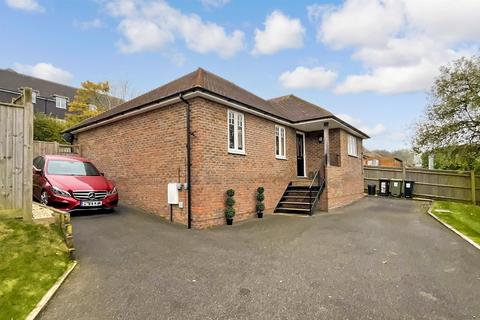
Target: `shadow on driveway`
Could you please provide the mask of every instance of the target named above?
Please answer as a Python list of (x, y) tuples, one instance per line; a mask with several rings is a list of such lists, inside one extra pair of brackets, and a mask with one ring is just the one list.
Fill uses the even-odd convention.
[(366, 198), (350, 206), (310, 217), (274, 216), (207, 230), (188, 230), (183, 226), (171, 225), (157, 217), (123, 208), (112, 214), (89, 215), (72, 217), (79, 264), (42, 314), (41, 319), (331, 319), (400, 319), (471, 319), (480, 315), (480, 253), (427, 215), (419, 202), (392, 199)]

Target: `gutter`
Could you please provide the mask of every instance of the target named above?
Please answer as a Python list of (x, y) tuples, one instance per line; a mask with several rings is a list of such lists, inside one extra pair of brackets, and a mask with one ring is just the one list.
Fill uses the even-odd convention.
[(186, 104), (186, 133), (187, 165), (187, 192), (188, 190), (187, 197), (188, 204), (187, 211), (187, 229), (191, 229), (192, 216), (191, 205), (191, 189), (192, 191), (191, 184), (191, 106), (189, 102), (185, 99), (182, 93), (179, 94), (179, 99)]

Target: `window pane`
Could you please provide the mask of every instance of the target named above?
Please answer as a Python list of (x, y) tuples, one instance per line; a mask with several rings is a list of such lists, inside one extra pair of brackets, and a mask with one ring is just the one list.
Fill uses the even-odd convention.
[(351, 135), (349, 135), (348, 138), (348, 154), (353, 156), (357, 156), (357, 141), (355, 137)]
[(100, 176), (100, 172), (91, 163), (87, 162), (76, 161), (64, 160), (52, 160), (48, 162), (48, 168), (47, 170), (49, 174), (56, 175), (61, 175), (82, 176)]
[(238, 136), (238, 148), (239, 150), (243, 150), (243, 116), (242, 114), (238, 114), (237, 118)]
[(235, 148), (234, 141), (234, 126), (233, 124), (229, 124), (229, 147), (230, 149), (234, 149)]
[(280, 129), (280, 146), (281, 150), (280, 154), (281, 156), (285, 156), (285, 129), (286, 128), (282, 127)]
[(276, 155), (280, 155), (279, 142), (279, 137), (280, 136), (276, 135), (275, 140), (275, 149)]
[(229, 147), (230, 149), (234, 149), (235, 148), (234, 139), (234, 116), (233, 112), (228, 111), (228, 131), (229, 143)]

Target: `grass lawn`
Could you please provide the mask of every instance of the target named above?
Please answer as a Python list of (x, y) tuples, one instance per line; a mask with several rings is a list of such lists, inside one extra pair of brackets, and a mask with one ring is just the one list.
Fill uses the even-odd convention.
[[(480, 206), (476, 206), (467, 204), (443, 201), (435, 201), (433, 207), (432, 213), (444, 222), (448, 224), (480, 245)], [(435, 209), (444, 210), (448, 210), (452, 212), (439, 212)]]
[(36, 305), (43, 296), (64, 272), (70, 264), (67, 248), (63, 240), (60, 229), (55, 225), (48, 227), (35, 224), (25, 223), (20, 220), (0, 220), (0, 319), (24, 319)]

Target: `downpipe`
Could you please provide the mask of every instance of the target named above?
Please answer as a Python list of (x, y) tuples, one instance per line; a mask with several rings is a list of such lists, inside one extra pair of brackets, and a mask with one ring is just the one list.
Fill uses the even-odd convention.
[(187, 178), (186, 176), (187, 184), (187, 200), (188, 204), (187, 209), (187, 229), (191, 229), (192, 222), (191, 199), (192, 186), (191, 185), (191, 104), (184, 98), (182, 92), (179, 96), (180, 100), (184, 102), (186, 106), (186, 140), (187, 158)]

